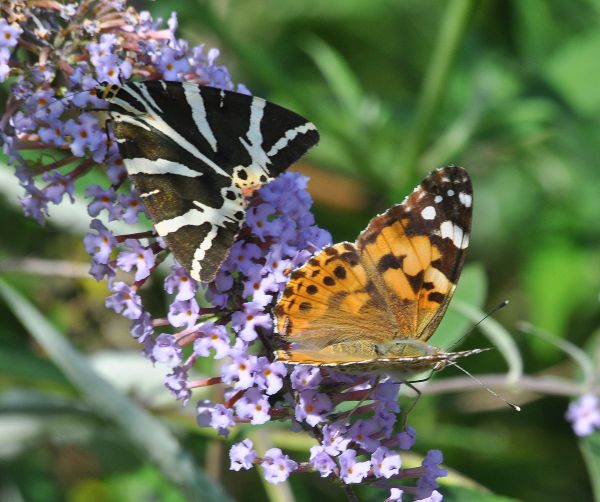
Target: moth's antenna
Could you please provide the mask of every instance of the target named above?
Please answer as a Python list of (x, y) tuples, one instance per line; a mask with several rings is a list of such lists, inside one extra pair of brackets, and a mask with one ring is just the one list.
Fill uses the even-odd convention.
[(497, 313), (497, 312), (505, 307), (509, 304), (509, 300), (504, 300), (495, 307), (492, 310), (485, 314), (485, 316), (470, 327), (462, 337), (451, 346), (449, 350), (453, 350), (455, 347), (460, 345), (465, 338), (483, 322), (488, 318), (493, 315)]
[(487, 386), (480, 380), (454, 361), (447, 361), (447, 363), (456, 367), (464, 373), (471, 378), (483, 388), (495, 397), (503, 402), (515, 411), (521, 411), (521, 408), (517, 405), (510, 402), (501, 396), (493, 390)]

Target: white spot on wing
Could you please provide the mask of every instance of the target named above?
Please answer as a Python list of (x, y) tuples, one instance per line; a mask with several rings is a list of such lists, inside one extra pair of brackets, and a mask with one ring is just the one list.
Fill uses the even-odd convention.
[(432, 220), (434, 219), (436, 215), (436, 211), (434, 207), (432, 206), (428, 206), (421, 210), (421, 216), (426, 220)]
[(472, 201), (472, 196), (469, 194), (462, 192), (461, 191), (458, 195), (460, 201), (464, 206), (468, 208), (471, 207)]
[(454, 190), (450, 189), (447, 191), (447, 195), (449, 196), (453, 196), (455, 194)]
[(452, 238), (453, 234), (453, 226), (454, 226), (452, 222), (448, 220), (446, 220), (440, 225), (440, 229), (441, 237), (444, 238)]
[(462, 249), (467, 248), (469, 241), (469, 235), (464, 233), (463, 229), (461, 227), (449, 220), (445, 220), (440, 226), (440, 234), (442, 238), (447, 238), (451, 239), (455, 247)]
[(140, 194), (141, 199), (142, 198), (145, 198), (159, 193), (162, 191), (158, 189), (157, 189), (149, 192), (147, 192)]
[(439, 195), (436, 195), (434, 199), (435, 204), (436, 203), (440, 203), (443, 199), (443, 197)]

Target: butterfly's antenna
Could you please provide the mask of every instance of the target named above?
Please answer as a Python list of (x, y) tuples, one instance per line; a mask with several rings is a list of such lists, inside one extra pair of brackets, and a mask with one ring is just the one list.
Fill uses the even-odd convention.
[(521, 408), (517, 405), (510, 402), (501, 396), (493, 390), (487, 386), (480, 380), (457, 363), (453, 361), (447, 361), (447, 364), (453, 365), (475, 381), (477, 383), (496, 398), (502, 401), (511, 408), (516, 411), (521, 411)]
[(451, 346), (449, 350), (453, 350), (455, 347), (459, 346), (466, 337), (482, 323), (488, 318), (496, 313), (500, 310), (505, 307), (509, 304), (509, 300), (504, 300), (495, 307), (492, 310), (485, 314), (485, 316), (470, 327), (462, 337)]

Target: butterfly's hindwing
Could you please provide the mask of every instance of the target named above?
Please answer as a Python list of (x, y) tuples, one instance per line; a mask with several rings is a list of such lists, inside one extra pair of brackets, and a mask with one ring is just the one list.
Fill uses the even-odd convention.
[(356, 344), (356, 340), (362, 341), (365, 345), (378, 343), (393, 326), (393, 319), (378, 314), (384, 308), (383, 299), (378, 295), (361, 262), (354, 244), (344, 242), (327, 247), (302, 267), (292, 272), (290, 279), (280, 298), (275, 310), (278, 322), (277, 327), (279, 333), (289, 343), (298, 343), (306, 350), (320, 350), (330, 354), (366, 350)]
[(318, 142), (318, 133), (314, 125), (295, 113), (256, 97), (190, 83), (148, 81), (115, 86), (100, 85), (99, 94), (108, 101), (115, 136), (126, 168), (149, 211), (158, 234), (163, 237), (176, 258), (197, 280), (206, 281), (212, 280), (238, 234), (244, 219), (246, 205), (244, 194), (276, 177)]

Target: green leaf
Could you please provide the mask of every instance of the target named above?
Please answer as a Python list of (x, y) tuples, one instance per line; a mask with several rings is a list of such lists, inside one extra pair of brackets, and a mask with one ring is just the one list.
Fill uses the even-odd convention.
[(518, 499), (494, 494), (486, 491), (456, 486), (450, 486), (444, 485), (441, 489), (442, 494), (443, 492), (445, 502), (518, 502)]
[(151, 415), (135, 404), (94, 371), (87, 359), (78, 352), (74, 348), (42, 315), (35, 307), (4, 281), (0, 280), (0, 295), (21, 322), (75, 387), (81, 391), (92, 408), (100, 415), (120, 426), (123, 432), (138, 449), (142, 455), (157, 466), (168, 480), (177, 486), (192, 500), (216, 501), (221, 502), (229, 500), (221, 487), (211, 481), (193, 461), (169, 430)]
[(587, 117), (595, 117), (600, 110), (600, 95), (597, 91), (597, 84), (600, 79), (600, 34), (597, 28), (573, 37), (552, 55), (549, 57), (545, 73), (549, 82), (562, 97), (566, 101), (580, 114)]
[(461, 339), (466, 333), (472, 323), (460, 312), (456, 308), (456, 303), (464, 303), (479, 308), (483, 305), (487, 292), (487, 280), (483, 267), (477, 264), (471, 264), (464, 267), (460, 277), (454, 297), (450, 304), (450, 307), (444, 317), (434, 336), (434, 345), (447, 349), (451, 347)]
[[(568, 333), (568, 322), (574, 311), (596, 295), (596, 280), (594, 273), (596, 255), (571, 243), (567, 237), (557, 237), (547, 239), (531, 250), (531, 258), (522, 268), (528, 298), (533, 298), (531, 323), (559, 337), (565, 337)], [(555, 350), (544, 342), (533, 344), (541, 355)]]
[(347, 63), (332, 47), (316, 36), (311, 36), (306, 39), (305, 45), (306, 51), (313, 60), (329, 84), (330, 89), (340, 105), (349, 116), (356, 116), (360, 109), (364, 93), (356, 77)]
[(600, 501), (600, 432), (598, 432), (580, 439), (580, 448), (587, 467), (594, 494), (594, 498), (597, 502)]

